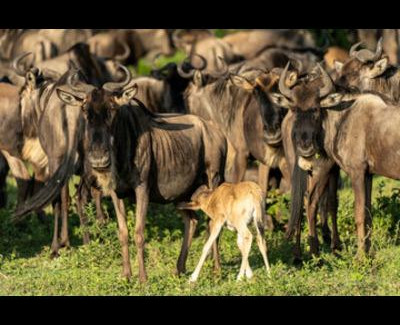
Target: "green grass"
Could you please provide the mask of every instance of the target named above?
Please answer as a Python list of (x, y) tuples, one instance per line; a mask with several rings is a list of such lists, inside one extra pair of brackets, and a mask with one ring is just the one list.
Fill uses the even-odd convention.
[[(267, 235), (272, 275), (269, 279), (264, 270), (262, 260), (255, 243), (250, 256), (250, 261), (255, 276), (251, 281), (235, 282), (240, 264), (240, 254), (236, 244), (236, 234), (227, 230), (223, 230), (221, 242), (222, 273), (213, 274), (211, 259), (206, 262), (196, 285), (189, 285), (188, 279), (199, 258), (206, 239), (205, 219), (203, 214), (191, 249), (187, 265), (188, 273), (179, 278), (173, 274), (182, 241), (183, 223), (172, 206), (151, 205), (146, 228), (146, 263), (149, 279), (148, 284), (142, 285), (138, 282), (134, 245), (131, 239), (130, 251), (134, 276), (129, 283), (120, 276), (121, 268), (120, 248), (117, 233), (117, 227), (110, 202), (106, 201), (104, 205), (110, 213), (110, 221), (102, 228), (96, 224), (93, 203), (87, 206), (90, 222), (91, 243), (85, 247), (81, 245), (81, 231), (73, 202), (69, 219), (72, 248), (68, 250), (61, 250), (61, 256), (53, 261), (49, 257), (52, 223), (51, 215), (43, 222), (34, 216), (28, 217), (23, 223), (15, 225), (10, 222), (10, 216), (15, 203), (15, 183), (9, 178), (10, 203), (8, 209), (0, 211), (0, 295), (400, 295), (400, 257), (399, 234), (400, 198), (397, 181), (375, 178), (374, 183), (372, 257), (361, 263), (354, 258), (356, 239), (353, 215), (353, 197), (348, 180), (344, 182), (345, 188), (340, 191), (339, 228), (344, 247), (338, 258), (332, 255), (328, 247), (322, 245), (321, 263), (316, 259), (307, 258), (306, 226), (303, 232), (303, 249), (306, 253), (303, 267), (292, 266), (291, 245), (284, 238), (283, 232), (279, 230)], [(271, 193), (269, 213), (281, 212), (282, 224), (287, 220), (289, 198), (276, 196)], [(134, 206), (128, 205), (129, 228), (132, 235), (134, 225)]]
[[(183, 222), (172, 206), (151, 205), (146, 226), (146, 264), (149, 280), (145, 285), (138, 284), (136, 252), (131, 235), (130, 252), (134, 276), (129, 283), (121, 277), (121, 263), (120, 248), (117, 233), (117, 226), (110, 202), (106, 200), (104, 204), (110, 215), (110, 222), (101, 228), (96, 224), (94, 204), (89, 204), (87, 208), (90, 220), (91, 243), (84, 247), (81, 243), (81, 230), (73, 198), (70, 211), (69, 226), (72, 248), (68, 250), (61, 250), (59, 259), (50, 260), (50, 247), (53, 224), (51, 209), (47, 209), (49, 219), (40, 221), (35, 215), (16, 225), (11, 223), (10, 217), (15, 206), (16, 189), (14, 180), (8, 179), (9, 205), (0, 212), (0, 295), (400, 295), (400, 197), (399, 182), (378, 177), (374, 179), (372, 257), (362, 263), (355, 260), (356, 240), (353, 206), (354, 202), (349, 180), (344, 177), (344, 188), (339, 191), (339, 232), (344, 245), (339, 257), (332, 255), (329, 248), (323, 245), (320, 260), (310, 258), (307, 254), (307, 226), (303, 229), (302, 247), (305, 254), (305, 261), (302, 267), (295, 267), (292, 263), (292, 244), (285, 241), (282, 229), (266, 235), (272, 272), (271, 279), (267, 277), (255, 241), (250, 256), (250, 262), (255, 276), (251, 281), (235, 282), (241, 260), (234, 233), (224, 230), (220, 242), (222, 265), (221, 274), (213, 274), (211, 259), (206, 262), (196, 285), (189, 285), (188, 280), (190, 273), (196, 266), (206, 239), (206, 222), (203, 214), (190, 252), (187, 265), (188, 273), (181, 277), (173, 276), (183, 236)], [(270, 193), (268, 212), (274, 215), (279, 214), (281, 226), (287, 221), (289, 213), (289, 197)], [(160, 66), (170, 62), (181, 62), (185, 56), (181, 51), (171, 58), (161, 58), (155, 63)], [(142, 75), (148, 75), (151, 69), (151, 62), (141, 60), (135, 70)], [(129, 228), (132, 236), (134, 225), (134, 206), (127, 204)], [(70, 187), (73, 196), (77, 181), (76, 177)], [(227, 30), (217, 30), (216, 34), (220, 37), (226, 34)]]

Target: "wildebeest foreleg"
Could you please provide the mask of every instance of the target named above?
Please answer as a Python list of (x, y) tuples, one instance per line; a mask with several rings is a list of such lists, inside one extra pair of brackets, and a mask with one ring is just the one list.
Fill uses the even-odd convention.
[(91, 194), (94, 200), (95, 200), (96, 210), (96, 217), (99, 224), (102, 225), (106, 223), (106, 218), (103, 211), (101, 203), (102, 193), (100, 190), (94, 187), (91, 187)]
[[(268, 197), (267, 196), (269, 179), (270, 168), (271, 167), (264, 164), (260, 163), (258, 169), (258, 181), (261, 188), (262, 189), (264, 198)], [(265, 218), (264, 222), (266, 226), (266, 229), (273, 231), (274, 227), (273, 221), (271, 216), (267, 214), (264, 214)]]
[(354, 170), (354, 172), (349, 175), (351, 179), (353, 189), (355, 198), (355, 217), (358, 239), (358, 256), (362, 258), (368, 250), (369, 246), (369, 235), (367, 238), (366, 227), (366, 216), (367, 190), (366, 177), (366, 172), (362, 170)]
[(194, 212), (187, 210), (179, 210), (179, 213), (182, 215), (184, 223), (184, 238), (182, 244), (181, 251), (178, 260), (176, 273), (179, 275), (186, 272), (186, 263), (188, 254), (196, 228), (198, 221)]
[(114, 191), (112, 191), (111, 196), (114, 207), (117, 217), (118, 224), (119, 230), (119, 238), (121, 246), (123, 262), (123, 269), (122, 276), (130, 279), (132, 274), (131, 269), (129, 253), (129, 235), (126, 218), (125, 209), (124, 205), (123, 200), (119, 199)]
[(61, 193), (61, 214), (62, 218), (61, 233), (61, 239), (60, 243), (61, 247), (69, 247), (70, 245), (68, 230), (68, 219), (69, 197), (69, 190), (68, 183), (62, 188)]
[(81, 179), (77, 189), (77, 211), (80, 219), (80, 223), (83, 230), (83, 234), (82, 236), (84, 246), (90, 242), (90, 238), (89, 234), (87, 230), (87, 226), (88, 220), (85, 211), (84, 211), (86, 206), (88, 202), (89, 194), (89, 192), (85, 183), (81, 177)]
[(329, 177), (330, 177), (328, 185), (328, 212), (331, 217), (332, 223), (332, 237), (331, 248), (333, 252), (341, 248), (341, 243), (338, 230), (337, 222), (338, 199), (337, 195), (339, 176), (340, 178), (340, 170), (337, 166), (332, 169)]
[(140, 282), (147, 282), (147, 276), (144, 263), (144, 242), (145, 244), (144, 235), (144, 231), (147, 213), (149, 201), (149, 197), (148, 188), (146, 184), (142, 184), (137, 186), (135, 190), (137, 206), (136, 207), (136, 213), (135, 236), (135, 241), (137, 249), (137, 255), (139, 267), (139, 278)]
[(51, 257), (53, 258), (58, 256), (58, 252), (60, 247), (58, 237), (58, 231), (59, 233), (58, 226), (58, 222), (60, 217), (61, 211), (60, 200), (58, 200), (53, 203), (54, 223), (54, 225), (53, 238), (51, 246)]
[(311, 254), (317, 256), (319, 253), (319, 244), (317, 232), (316, 227), (316, 219), (318, 203), (319, 202), (324, 191), (327, 190), (327, 183), (329, 179), (329, 174), (325, 171), (330, 169), (325, 169), (325, 170), (308, 177), (308, 192), (306, 202), (306, 211), (309, 229), (309, 238), (310, 250)]

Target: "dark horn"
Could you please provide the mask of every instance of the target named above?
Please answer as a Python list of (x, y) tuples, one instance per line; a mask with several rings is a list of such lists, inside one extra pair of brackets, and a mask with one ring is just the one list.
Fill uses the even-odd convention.
[(288, 62), (280, 77), (279, 84), (279, 91), (286, 97), (290, 99), (292, 99), (292, 94), (290, 89), (286, 86), (286, 82), (287, 74), (289, 68), (290, 62)]
[(131, 53), (129, 46), (125, 43), (127, 42), (122, 42), (119, 44), (121, 44), (124, 50), (124, 52), (122, 54), (118, 55), (115, 56), (115, 60), (121, 62), (122, 62), (128, 59)]
[(178, 74), (183, 78), (189, 79), (193, 78), (195, 72), (195, 68), (194, 70), (192, 66), (192, 70), (191, 68), (190, 72), (184, 72), (182, 66), (182, 64), (178, 64), (177, 69)]
[(351, 47), (349, 54), (350, 54), (350, 57), (356, 57), (357, 53), (356, 49), (362, 44), (363, 44), (363, 42), (359, 42), (355, 44)]
[(321, 65), (318, 63), (317, 65), (321, 73), (321, 77), (323, 82), (323, 86), (320, 90), (319, 95), (320, 98), (322, 98), (326, 96), (332, 91), (334, 90), (334, 85), (330, 77), (327, 72), (323, 69)]
[(21, 61), (26, 57), (33, 54), (32, 52), (29, 52), (21, 54), (14, 59), (12, 63), (12, 67), (19, 76), (24, 77), (25, 77), (27, 71), (21, 70), (19, 67)]
[[(198, 54), (197, 55), (196, 53), (192, 55), (195, 56), (199, 58), (200, 58), (200, 59), (202, 63), (203, 64), (199, 67), (194, 67), (197, 70), (204, 70), (207, 66), (207, 61), (202, 55)], [(190, 64), (193, 66), (192, 63)]]

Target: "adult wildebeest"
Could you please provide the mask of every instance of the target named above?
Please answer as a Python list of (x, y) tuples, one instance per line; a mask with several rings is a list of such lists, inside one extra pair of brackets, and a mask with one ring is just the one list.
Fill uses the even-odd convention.
[(175, 51), (174, 45), (172, 39), (172, 31), (165, 29), (133, 29), (138, 35), (140, 39), (143, 52), (140, 56), (144, 57), (151, 61), (160, 53), (161, 53), (167, 56), (173, 55)]
[(35, 59), (37, 63), (44, 60), (49, 59), (57, 55), (57, 51), (53, 43), (47, 38), (39, 33), (39, 30), (17, 30), (9, 29), (11, 30), (6, 30), (0, 38), (0, 57), (3, 59), (11, 60), (15, 57), (25, 52), (30, 51), (35, 53)]
[[(193, 115), (164, 116), (151, 114), (138, 100), (136, 106), (131, 103), (136, 92), (136, 85), (130, 85), (131, 77), (128, 69), (123, 68), (128, 78), (121, 83), (107, 83), (101, 89), (82, 83), (66, 88), (59, 86), (54, 87), (60, 100), (73, 110), (82, 110), (85, 119), (84, 130), (75, 129), (75, 139), (66, 138), (75, 144), (78, 138), (83, 137), (88, 159), (94, 174), (104, 193), (111, 195), (118, 219), (123, 256), (123, 274), (127, 277), (131, 277), (131, 272), (128, 251), (128, 235), (122, 198), (131, 194), (137, 201), (135, 240), (138, 249), (139, 275), (141, 281), (145, 281), (147, 277), (145, 272), (143, 251), (144, 245), (144, 225), (149, 201), (162, 203), (187, 201), (190, 196), (200, 185), (205, 184), (210, 188), (217, 186), (224, 178), (224, 171), (228, 149), (227, 140), (216, 127)], [(178, 273), (184, 271), (186, 258), (196, 224), (195, 217), (189, 213), (185, 215), (185, 236), (178, 264)], [(58, 191), (72, 171), (73, 166), (68, 162), (62, 166), (64, 175), (49, 181), (42, 191), (44, 193)], [(68, 150), (68, 157), (74, 157), (73, 151)], [(45, 201), (40, 200), (39, 207)], [(62, 179), (58, 183), (57, 178)]]
[(222, 40), (231, 45), (233, 51), (238, 55), (240, 55), (247, 60), (253, 59), (268, 48), (278, 48), (283, 47), (289, 50), (291, 49), (306, 48), (315, 48), (315, 43), (310, 32), (303, 30), (291, 29), (293, 30), (279, 30), (257, 29), (256, 30), (242, 31), (235, 33), (229, 34), (222, 38)]
[[(99, 58), (90, 53), (89, 46), (83, 43), (78, 43), (73, 46), (63, 54), (51, 59), (43, 61), (38, 63), (34, 63), (35, 59), (24, 62), (23, 57), (28, 56), (23, 53), (19, 65), (24, 65), (24, 70), (27, 70), (33, 66), (39, 69), (46, 77), (50, 77), (54, 79), (61, 77), (64, 73), (68, 71), (71, 60), (75, 63), (75, 66), (79, 68), (88, 82), (100, 86), (106, 82), (117, 79), (119, 75), (115, 60)], [(1, 74), (7, 76), (10, 81), (15, 85), (22, 86), (25, 82), (24, 74), (20, 75), (12, 68), (12, 64), (8, 63), (9, 67), (3, 68)]]
[(350, 59), (345, 62), (335, 61), (335, 67), (336, 71), (335, 84), (348, 90), (365, 91), (373, 91), (388, 96), (391, 100), (400, 101), (400, 73), (397, 67), (389, 64), (388, 58), (383, 51), (382, 38), (379, 40), (375, 53), (367, 49), (357, 50), (361, 43), (354, 44), (350, 51)]
[(390, 64), (395, 65), (399, 63), (400, 54), (399, 39), (400, 35), (398, 29), (358, 29), (358, 36), (359, 40), (365, 44), (369, 50), (375, 49), (378, 43), (379, 43), (379, 39), (383, 38), (382, 46), (385, 53), (387, 53)]
[(57, 54), (60, 55), (64, 53), (73, 46), (78, 43), (85, 43), (94, 33), (89, 29), (42, 29), (38, 31), (38, 34), (43, 36), (54, 44), (57, 50)]
[(259, 173), (259, 182), (264, 192), (267, 192), (268, 175), (271, 168), (279, 168), (286, 179), (287, 170), (282, 148), (281, 123), (284, 116), (284, 111), (270, 101), (268, 93), (272, 87), (276, 86), (279, 79), (279, 73), (262, 71), (253, 69), (239, 74), (231, 74), (229, 70), (217, 75), (206, 73), (196, 70), (192, 70), (193, 81), (189, 86), (185, 95), (187, 108), (189, 113), (198, 115), (219, 125), (236, 150), (236, 156), (232, 178), (235, 183), (241, 181), (245, 175), (248, 157), (252, 157), (260, 162)]
[[(305, 202), (307, 218), (309, 225), (309, 239), (311, 252), (315, 255), (318, 253), (318, 238), (316, 234), (316, 216), (318, 205), (319, 204), (321, 215), (323, 237), (325, 242), (331, 245), (333, 251), (340, 248), (340, 240), (337, 228), (337, 191), (339, 176), (339, 170), (333, 161), (327, 158), (323, 153), (319, 153), (317, 157), (313, 159), (314, 164), (310, 168), (310, 163), (300, 157), (296, 149), (296, 144), (302, 142), (310, 128), (308, 124), (295, 124), (296, 110), (293, 106), (286, 116), (282, 124), (283, 144), (289, 168), (292, 174), (292, 185), (291, 216), (287, 234), (290, 239), (296, 229), (296, 243), (294, 252), (295, 262), (301, 261), (300, 237), (301, 233), (301, 223), (303, 212), (303, 206)], [(293, 91), (296, 89), (300, 97), (302, 92), (306, 95), (312, 91), (317, 92), (321, 88), (321, 95), (326, 91), (325, 82), (330, 77), (325, 73), (318, 73), (319, 67), (302, 78), (297, 80), (293, 87)], [(288, 65), (282, 74), (279, 84), (279, 90), (287, 96), (292, 92), (290, 88), (285, 86), (284, 80), (288, 69)], [(287, 102), (284, 101), (282, 96), (274, 94), (271, 97), (276, 104), (288, 108)], [(332, 240), (328, 223), (328, 215), (331, 215), (332, 221)], [(314, 180), (324, 178), (319, 182)]]
[(98, 33), (87, 40), (87, 43), (90, 47), (90, 51), (98, 57), (109, 58), (113, 58), (123, 64), (137, 64), (138, 60), (143, 56), (145, 52), (140, 37), (136, 31), (132, 30), (112, 30), (106, 32)]
[[(400, 179), (400, 171), (397, 166), (399, 141), (398, 132), (398, 125), (400, 118), (399, 108), (392, 104), (385, 102), (380, 96), (372, 94), (361, 94), (357, 95), (334, 93), (334, 85), (328, 75), (322, 71), (324, 86), (320, 89), (313, 84), (300, 86), (289, 91), (283, 89), (283, 95), (276, 95), (281, 104), (292, 109), (295, 117), (293, 133), (296, 152), (302, 161), (302, 165), (308, 165), (307, 169), (314, 170), (315, 154), (320, 153), (328, 161), (335, 163), (348, 174), (351, 180), (355, 198), (355, 216), (358, 238), (358, 253), (362, 254), (370, 248), (370, 236), (372, 221), (370, 213), (371, 205), (372, 173), (396, 179)], [(317, 172), (315, 183), (324, 181), (324, 177), (320, 177)], [(311, 236), (315, 238), (315, 228), (311, 228)]]
[(223, 57), (227, 64), (232, 64), (238, 62), (243, 61), (244, 58), (238, 55), (234, 52), (229, 44), (208, 32), (208, 37), (198, 37), (197, 34), (189, 41), (180, 41), (182, 30), (178, 30), (174, 32), (174, 42), (177, 47), (185, 52), (188, 56), (191, 55), (196, 54), (203, 57), (207, 61), (207, 65), (205, 72), (215, 73), (220, 70), (220, 66), (219, 57)]
[[(131, 81), (138, 85), (138, 92), (135, 97), (140, 100), (144, 104), (146, 108), (155, 113), (185, 113), (186, 111), (184, 100), (184, 93), (190, 82), (190, 78), (182, 77), (180, 73), (184, 73), (193, 67), (192, 63), (186, 62), (178, 66), (176, 63), (169, 63), (159, 69), (154, 68), (151, 72), (151, 76), (140, 76)], [(201, 70), (207, 66), (204, 60), (202, 65), (195, 68)]]
[(30, 92), (34, 83), (40, 83), (45, 82), (43, 76), (39, 75), (37, 70), (32, 70), (27, 73), (27, 82), (21, 89), (15, 86), (5, 83), (0, 83), (0, 101), (1, 127), (0, 132), (1, 136), (0, 145), (0, 149), (7, 161), (13, 175), (16, 179), (18, 187), (18, 197), (17, 204), (20, 204), (26, 197), (31, 178), (27, 169), (23, 161), (30, 162), (35, 173), (35, 178), (39, 183), (44, 181), (46, 176), (47, 158), (42, 150), (38, 141), (38, 135), (35, 130), (32, 121), (37, 113), (34, 108), (31, 102), (25, 98), (26, 93)]

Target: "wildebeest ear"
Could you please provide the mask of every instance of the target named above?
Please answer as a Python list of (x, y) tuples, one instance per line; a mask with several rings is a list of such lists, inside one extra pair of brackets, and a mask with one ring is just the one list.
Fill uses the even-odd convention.
[(133, 99), (136, 95), (138, 91), (138, 85), (135, 83), (134, 85), (130, 87), (125, 90), (124, 91), (122, 97), (123, 95), (123, 98), (129, 101)]
[(254, 86), (250, 81), (243, 77), (238, 75), (230, 75), (230, 79), (233, 84), (238, 87), (250, 92), (252, 92), (254, 88)]
[(68, 105), (73, 106), (81, 106), (84, 101), (85, 100), (81, 98), (76, 96), (76, 95), (70, 93), (62, 90), (61, 89), (57, 89), (57, 94), (61, 101), (62, 101)]
[(342, 102), (343, 98), (343, 94), (335, 93), (328, 95), (327, 97), (322, 100), (321, 99), (320, 106), (326, 108), (327, 108), (339, 105)]
[(33, 72), (32, 71), (28, 71), (26, 75), (26, 79), (27, 83), (30, 88), (35, 88), (36, 84), (36, 78)]
[(204, 85), (203, 79), (203, 75), (201, 71), (197, 70), (196, 70), (193, 77), (193, 82), (196, 86), (201, 87)]
[(291, 71), (287, 77), (285, 81), (286, 85), (290, 88), (292, 88), (296, 83), (298, 79), (298, 73), (294, 71)]
[(342, 70), (344, 64), (341, 62), (337, 60), (334, 60), (334, 68), (337, 73), (340, 74)]
[(372, 68), (370, 68), (367, 74), (367, 77), (372, 78), (370, 79), (375, 78), (379, 76), (385, 72), (388, 66), (388, 58), (384, 58), (376, 62)]
[(289, 101), (286, 97), (280, 94), (276, 93), (272, 93), (271, 95), (270, 93), (270, 98), (275, 105), (288, 109), (293, 109), (292, 106)]

